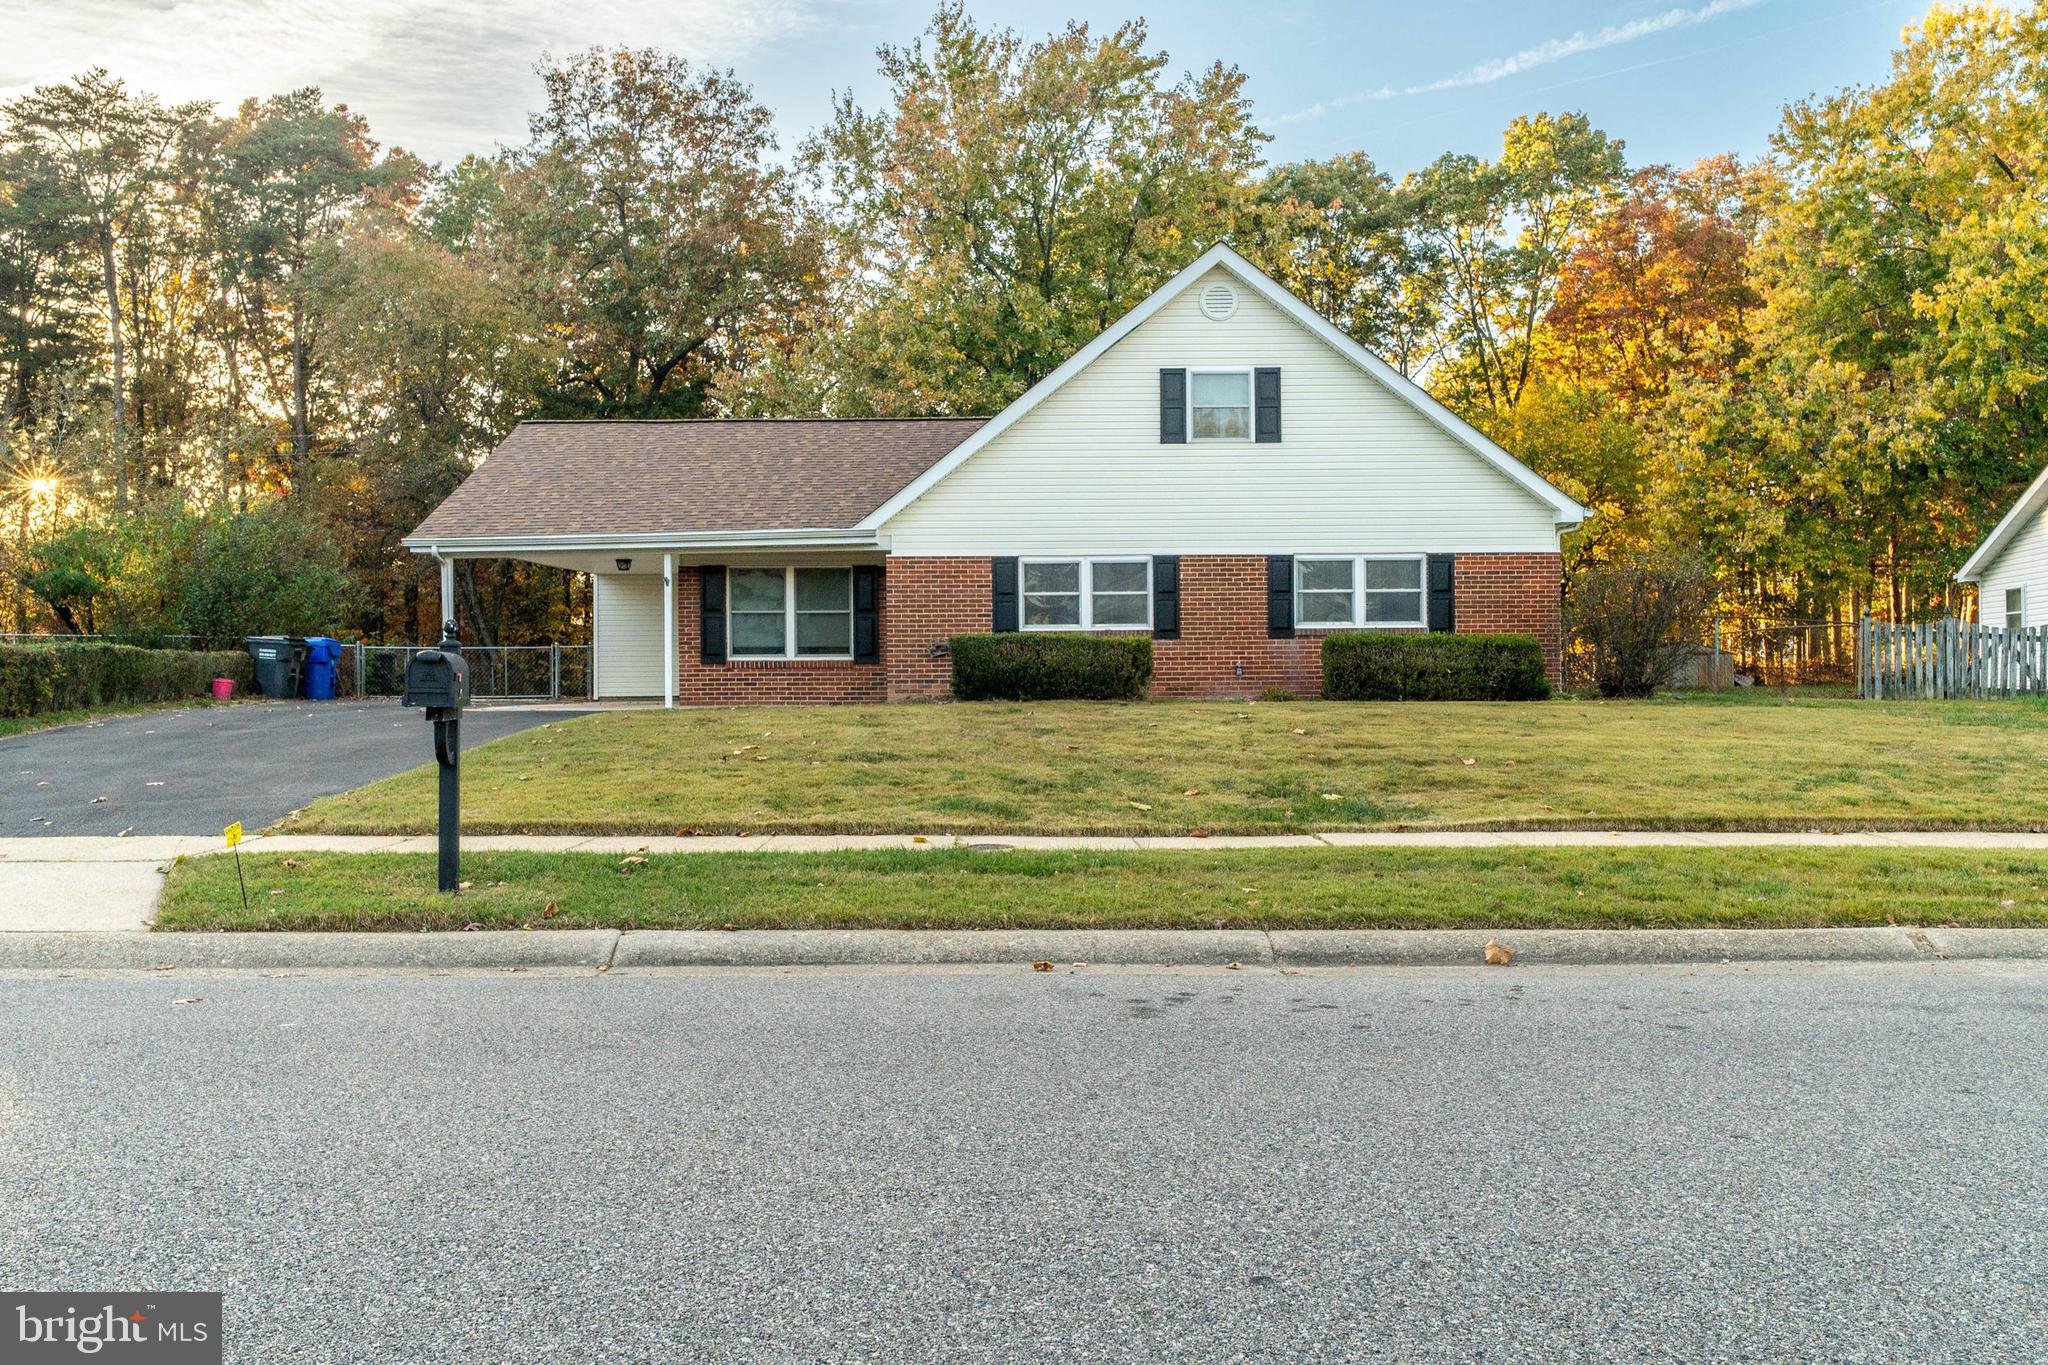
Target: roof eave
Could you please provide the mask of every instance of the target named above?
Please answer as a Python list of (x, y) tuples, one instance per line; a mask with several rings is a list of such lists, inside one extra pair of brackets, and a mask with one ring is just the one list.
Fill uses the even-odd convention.
[(643, 552), (812, 548), (835, 549), (886, 549), (885, 539), (872, 530), (808, 528), (674, 533), (587, 533), (544, 535), (482, 535), (460, 536), (413, 535), (401, 539), (401, 546), (415, 553), (439, 556), (515, 556), (522, 552), (562, 553), (583, 550), (629, 550)]
[(1984, 571), (2002, 552), (2028, 516), (2032, 514), (2048, 496), (2048, 468), (2044, 468), (1953, 577), (1959, 582), (1979, 582)]

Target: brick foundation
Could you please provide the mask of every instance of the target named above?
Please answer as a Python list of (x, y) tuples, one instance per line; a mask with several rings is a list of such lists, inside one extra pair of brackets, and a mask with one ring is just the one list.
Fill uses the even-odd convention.
[(1522, 553), (1514, 554), (1460, 554), (1455, 567), (1456, 628), (1459, 632), (1533, 634), (1543, 646), (1547, 674), (1553, 687), (1560, 686), (1563, 637), (1561, 597), (1561, 555), (1554, 553)]
[[(944, 699), (950, 695), (950, 663), (939, 650), (950, 635), (991, 629), (991, 560), (979, 557), (891, 558), (884, 569), (878, 620), (881, 664), (795, 660), (704, 665), (699, 658), (699, 581), (695, 568), (678, 569), (679, 704), (838, 703)], [(1154, 698), (1254, 697), (1272, 688), (1311, 698), (1320, 694), (1320, 632), (1303, 631), (1291, 639), (1268, 639), (1266, 632), (1266, 560), (1261, 556), (1182, 556), (1181, 563), (1182, 639), (1154, 641)], [(1559, 682), (1562, 639), (1558, 554), (1460, 554), (1456, 569), (1456, 618), (1458, 631), (1534, 634), (1542, 644), (1552, 683)]]

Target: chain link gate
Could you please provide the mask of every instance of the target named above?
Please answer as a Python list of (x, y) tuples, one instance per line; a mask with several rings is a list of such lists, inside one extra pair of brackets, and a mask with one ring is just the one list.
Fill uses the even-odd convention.
[[(554, 700), (590, 697), (590, 646), (465, 646), (463, 652), (469, 666), (472, 696), (480, 700)], [(345, 647), (355, 658), (343, 660), (340, 673), (345, 683), (352, 681), (356, 697), (401, 696), (406, 666), (412, 656), (428, 645), (358, 645)]]

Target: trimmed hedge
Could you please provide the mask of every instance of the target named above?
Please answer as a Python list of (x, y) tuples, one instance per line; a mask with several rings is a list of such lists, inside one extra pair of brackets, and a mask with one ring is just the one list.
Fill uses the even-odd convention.
[(1323, 697), (1332, 700), (1409, 700), (1432, 701), (1543, 700), (1550, 696), (1542, 647), (1533, 636), (1493, 634), (1345, 632), (1327, 635), (1322, 643)]
[(0, 646), (0, 717), (19, 717), (104, 706), (167, 701), (208, 696), (213, 678), (226, 677), (235, 680), (239, 692), (253, 686), (253, 661), (245, 651), (203, 652), (149, 649), (102, 643)]
[(1152, 642), (1149, 636), (1006, 632), (952, 636), (949, 642), (953, 694), (959, 700), (1138, 700), (1146, 696), (1153, 670)]

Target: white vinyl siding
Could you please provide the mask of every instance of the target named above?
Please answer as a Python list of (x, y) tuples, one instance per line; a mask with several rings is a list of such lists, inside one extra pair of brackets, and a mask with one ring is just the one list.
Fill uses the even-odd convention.
[(592, 574), (597, 695), (606, 698), (661, 697), (665, 680), (664, 659), (663, 582), (659, 573), (642, 575)]
[(2048, 508), (2034, 515), (2030, 523), (2012, 536), (1993, 562), (1985, 567), (1979, 578), (1979, 620), (1984, 625), (2005, 626), (2008, 592), (2024, 590), (2024, 625), (2031, 626), (2042, 624), (2041, 614), (2036, 610), (2048, 589)]
[[(1200, 315), (1198, 298), (1206, 282), (1233, 278), (1221, 268), (1174, 299), (882, 527), (895, 555), (1008, 555), (1054, 557), (1078, 544), (1106, 544), (1143, 554), (1264, 554), (1307, 544), (1337, 544), (1368, 554), (1403, 553), (1421, 545), (1434, 552), (1556, 552), (1555, 512), (1256, 292), (1238, 285), (1239, 307), (1231, 319), (1216, 323)], [(1163, 445), (1159, 438), (1159, 370), (1243, 371), (1273, 365), (1282, 371), (1283, 444), (1215, 440)]]

